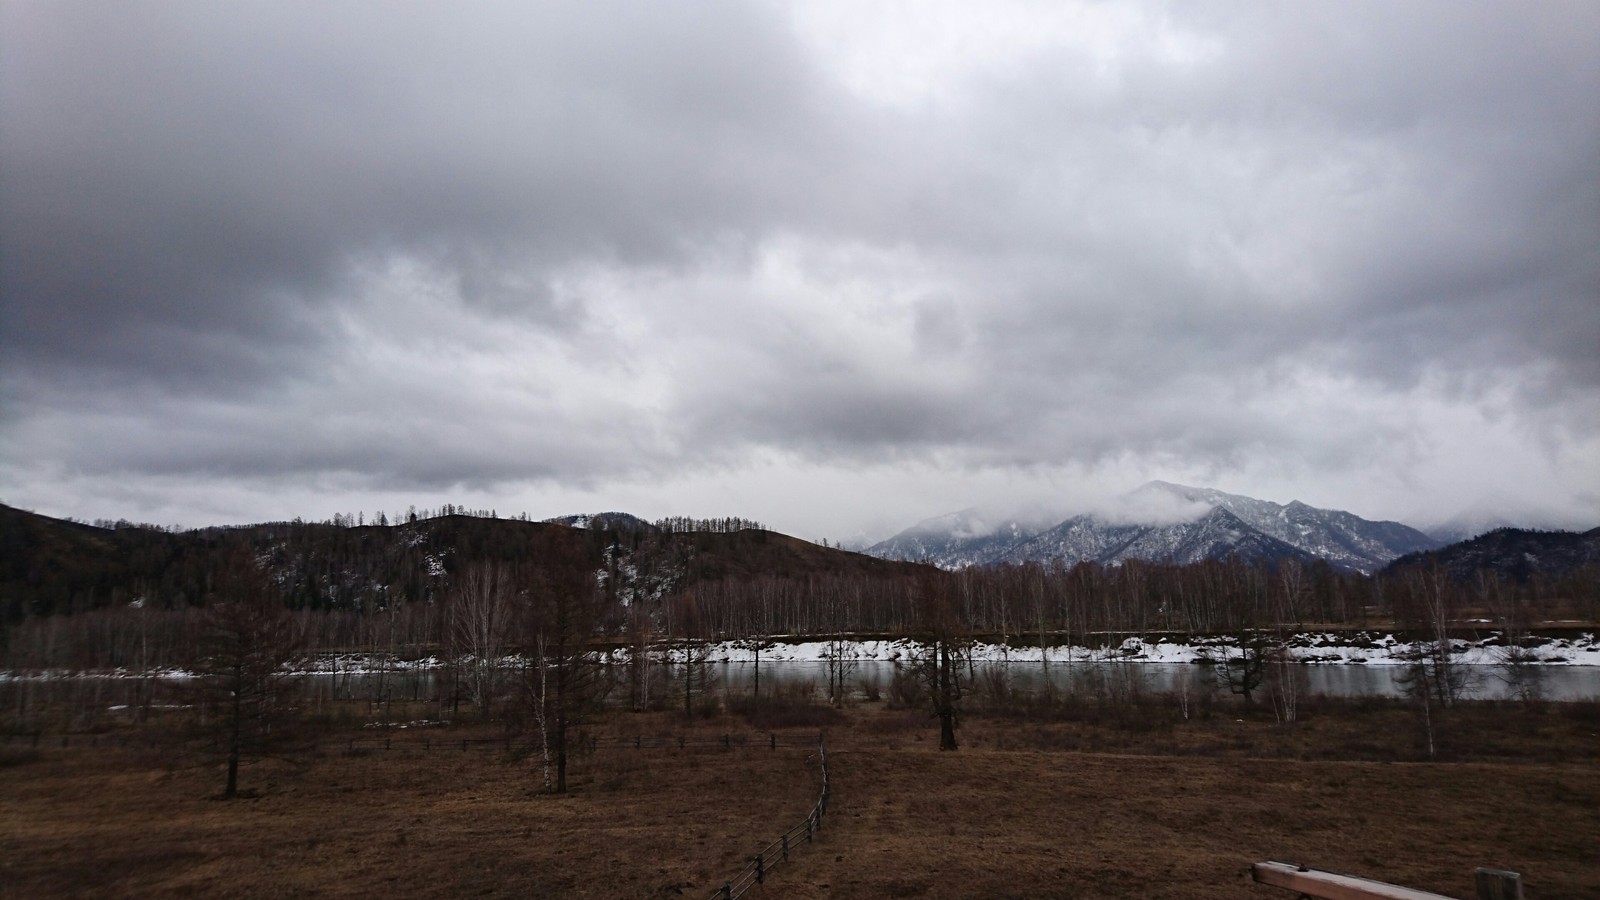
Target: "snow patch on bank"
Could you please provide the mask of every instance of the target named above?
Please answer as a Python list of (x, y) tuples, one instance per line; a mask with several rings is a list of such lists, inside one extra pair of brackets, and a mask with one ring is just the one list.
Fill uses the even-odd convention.
[[(972, 657), (979, 661), (1043, 662), (1082, 661), (1118, 661), (1156, 663), (1198, 663), (1239, 652), (1237, 642), (1230, 637), (1198, 638), (1191, 642), (1150, 641), (1130, 636), (1116, 643), (1098, 646), (1013, 647), (1005, 644), (979, 643), (972, 647)], [(1300, 663), (1335, 665), (1402, 665), (1412, 661), (1424, 648), (1424, 642), (1402, 642), (1392, 634), (1359, 632), (1354, 634), (1302, 633), (1289, 639), (1286, 649), (1290, 656)], [(918, 644), (910, 639), (847, 641), (777, 641), (761, 644), (759, 655), (765, 661), (824, 661), (836, 655), (846, 659), (894, 661), (908, 659), (917, 652)], [(1600, 642), (1592, 632), (1573, 638), (1533, 638), (1523, 646), (1533, 653), (1535, 664), (1600, 666)], [(1464, 665), (1501, 665), (1504, 661), (1505, 643), (1498, 633), (1478, 641), (1452, 640), (1452, 661)], [(753, 662), (758, 654), (753, 641), (727, 641), (710, 644), (710, 659), (721, 662)], [(686, 651), (676, 648), (665, 653), (669, 661), (682, 662)]]
[[(759, 655), (764, 662), (822, 662), (835, 657), (852, 660), (907, 661), (918, 652), (919, 644), (908, 638), (885, 640), (736, 640), (694, 645), (678, 642), (652, 647), (653, 658), (678, 665), (703, 651), (710, 662), (753, 663)], [(1405, 642), (1388, 633), (1310, 633), (1293, 635), (1285, 647), (1291, 657), (1302, 664), (1395, 666), (1410, 663), (1424, 650), (1424, 642)], [(1230, 637), (1206, 637), (1183, 643), (1130, 637), (1097, 646), (1054, 646), (1047, 649), (1049, 662), (1123, 661), (1133, 663), (1201, 663), (1238, 654), (1238, 643)], [(293, 670), (295, 675), (371, 675), (440, 670), (447, 664), (434, 656), (411, 660), (390, 659), (380, 655), (342, 654), (312, 658)], [(1569, 638), (1532, 637), (1521, 645), (1532, 654), (1531, 664), (1546, 666), (1600, 666), (1600, 639), (1592, 632)], [(191, 672), (175, 668), (147, 670), (122, 668), (106, 670), (0, 671), (0, 681), (100, 678), (129, 679), (141, 678), (178, 679), (194, 677)], [(1498, 632), (1478, 641), (1452, 640), (1452, 662), (1468, 666), (1493, 666), (1505, 664), (1506, 645)], [(1036, 663), (1044, 661), (1047, 653), (1038, 647), (1018, 647), (993, 643), (976, 643), (970, 652), (976, 661)], [(496, 661), (496, 667), (517, 667), (530, 662), (519, 656), (507, 656)], [(629, 647), (608, 652), (609, 660), (623, 663), (631, 656)], [(472, 657), (461, 657), (457, 664), (470, 667)]]

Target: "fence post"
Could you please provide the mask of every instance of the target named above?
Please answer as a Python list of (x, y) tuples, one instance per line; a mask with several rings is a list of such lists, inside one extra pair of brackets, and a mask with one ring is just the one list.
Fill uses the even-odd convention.
[(678, 744), (680, 749), (684, 749), (686, 741), (684, 736), (680, 735), (678, 738)]
[(385, 750), (387, 751), (391, 749), (391, 738), (386, 736), (385, 741)]
[(724, 738), (724, 749), (726, 750), (731, 749), (731, 739), (729, 735), (725, 733)]
[(787, 861), (789, 857), (789, 838), (786, 832), (782, 837), (782, 860)]
[(634, 742), (634, 746), (636, 750), (641, 748), (641, 738), (638, 736), (636, 736)]
[(808, 816), (806, 822), (806, 841), (810, 843), (813, 839), (813, 826), (814, 812)]
[(776, 738), (775, 734), (769, 735), (770, 749), (775, 751), (776, 745)]
[(1523, 892), (1519, 873), (1480, 867), (1475, 872), (1476, 889), (1478, 900), (1523, 900)]
[(731, 883), (726, 881), (725, 881), (720, 893), (723, 900), (731, 900)]
[(755, 856), (756, 868), (756, 882), (759, 884), (764, 883), (764, 866), (763, 855), (759, 853)]

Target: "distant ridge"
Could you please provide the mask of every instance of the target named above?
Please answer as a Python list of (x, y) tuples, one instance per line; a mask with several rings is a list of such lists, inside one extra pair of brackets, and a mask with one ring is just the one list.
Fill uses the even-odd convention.
[(215, 573), (232, 547), (249, 546), (291, 608), (356, 610), (438, 602), (454, 573), (478, 562), (503, 562), (523, 567), (530, 579), (553, 585), (592, 582), (603, 572), (602, 587), (624, 605), (728, 579), (857, 579), (864, 583), (893, 583), (927, 575), (923, 567), (835, 549), (760, 528), (750, 520), (670, 518), (656, 524), (618, 512), (562, 517), (542, 522), (451, 513), (384, 524), (291, 521), (176, 531), (125, 523), (106, 528), (54, 518), (0, 504), (0, 619), (13, 624), (29, 617), (149, 602), (158, 608), (203, 605)]
[(1439, 565), (1455, 580), (1466, 580), (1486, 571), (1520, 584), (1533, 578), (1555, 579), (1589, 566), (1600, 566), (1600, 527), (1582, 533), (1567, 531), (1546, 531), (1505, 527), (1493, 530), (1474, 538), (1437, 549), (1403, 555), (1384, 569), (1385, 574), (1393, 574), (1414, 566)]
[(1371, 573), (1403, 554), (1436, 548), (1440, 542), (1415, 529), (1396, 522), (1367, 520), (1344, 511), (1320, 509), (1297, 501), (1285, 505), (1220, 491), (1153, 481), (1124, 496), (1117, 512), (1079, 514), (1053, 525), (1003, 520), (991, 524), (971, 510), (927, 520), (865, 551), (889, 559), (930, 561), (944, 568), (1032, 561), (1074, 563), (1089, 561), (1115, 565), (1130, 559), (1181, 564), (1219, 558), (1324, 560), (1343, 569)]
[(629, 531), (656, 531), (656, 526), (634, 515), (622, 512), (609, 511), (595, 514), (580, 514), (555, 517), (543, 520), (545, 523), (564, 525), (570, 527), (586, 529)]

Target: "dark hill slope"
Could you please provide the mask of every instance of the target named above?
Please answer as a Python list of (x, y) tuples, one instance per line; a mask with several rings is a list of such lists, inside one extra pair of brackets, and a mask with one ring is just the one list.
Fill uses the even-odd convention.
[(1408, 554), (1397, 559), (1384, 570), (1384, 574), (1394, 574), (1400, 570), (1417, 566), (1440, 565), (1455, 580), (1468, 580), (1483, 572), (1491, 572), (1503, 578), (1523, 583), (1535, 577), (1547, 580), (1559, 579), (1579, 570), (1600, 565), (1600, 528), (1581, 533), (1502, 528), (1436, 550)]
[(605, 573), (602, 581), (619, 599), (657, 596), (702, 582), (743, 581), (761, 577), (797, 580), (831, 575), (884, 581), (909, 577), (924, 567), (824, 547), (771, 531), (667, 532), (626, 516), (596, 517), (580, 528), (557, 523), (451, 515), (390, 525), (345, 526), (295, 521), (179, 532), (139, 526), (105, 528), (62, 520), (0, 505), (0, 608), (7, 621), (141, 601), (165, 608), (203, 603), (212, 577), (229, 549), (244, 543), (265, 563), (288, 604), (297, 609), (364, 609), (435, 599), (453, 573), (482, 560), (513, 565), (528, 584), (570, 584)]
[(0, 614), (10, 623), (24, 616), (88, 610), (111, 604), (123, 604), (153, 592), (177, 598), (198, 597), (214, 562), (216, 536), (205, 532), (176, 534), (152, 527), (121, 524), (115, 527), (99, 527), (44, 516), (0, 504)]

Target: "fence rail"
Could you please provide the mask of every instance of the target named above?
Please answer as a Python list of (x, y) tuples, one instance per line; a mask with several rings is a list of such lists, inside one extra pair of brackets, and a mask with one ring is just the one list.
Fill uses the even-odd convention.
[(774, 867), (789, 860), (792, 852), (802, 843), (811, 843), (821, 829), (831, 793), (827, 752), (824, 737), (818, 736), (817, 741), (820, 760), (821, 790), (817, 801), (802, 821), (785, 832), (750, 859), (746, 866), (710, 895), (710, 900), (734, 900), (745, 895), (751, 888), (762, 883)]
[[(312, 739), (301, 748), (313, 752), (325, 750), (354, 752), (397, 751), (437, 752), (500, 751), (537, 752), (541, 746), (538, 737), (526, 734), (491, 737), (451, 737), (442, 735), (323, 738)], [(815, 739), (797, 735), (725, 733), (719, 736), (697, 737), (666, 735), (604, 737), (590, 736), (576, 745), (591, 752), (607, 749), (627, 750), (711, 748), (727, 750), (811, 746)], [(33, 748), (161, 748), (184, 742), (182, 737), (107, 733), (74, 733), (52, 734), (31, 732), (0, 734), (0, 745), (21, 745)]]

